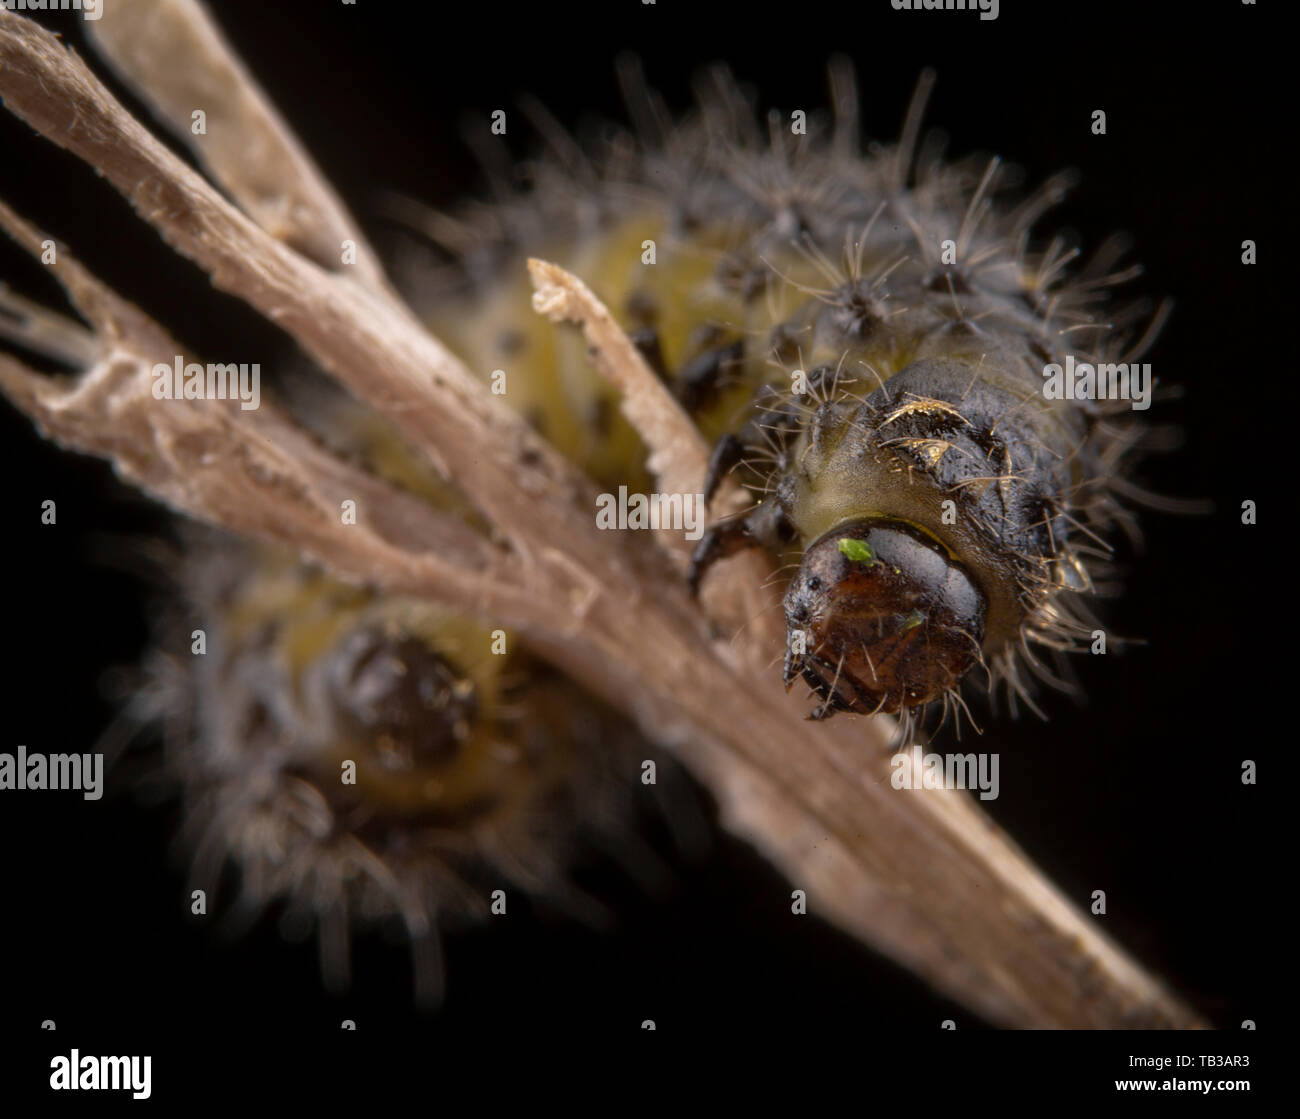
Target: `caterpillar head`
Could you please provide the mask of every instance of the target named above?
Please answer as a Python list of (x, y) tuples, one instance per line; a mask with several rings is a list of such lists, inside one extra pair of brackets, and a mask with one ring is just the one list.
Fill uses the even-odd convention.
[(986, 599), (966, 569), (937, 542), (904, 522), (872, 517), (836, 527), (809, 546), (784, 598), (789, 654), (784, 675), (788, 685), (799, 673), (824, 700), (821, 715), (834, 710), (895, 713), (937, 700), (953, 689), (980, 657), (987, 611)]

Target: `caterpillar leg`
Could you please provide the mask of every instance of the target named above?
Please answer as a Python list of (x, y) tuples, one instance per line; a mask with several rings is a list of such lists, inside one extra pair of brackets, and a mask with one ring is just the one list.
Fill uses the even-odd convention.
[(708, 464), (704, 488), (704, 495), (706, 504), (712, 501), (721, 482), (742, 460), (746, 451), (746, 443), (736, 435), (728, 433), (719, 438), (714, 447)]
[(718, 561), (747, 548), (760, 548), (774, 549), (789, 538), (789, 528), (783, 510), (775, 500), (765, 500), (747, 511), (721, 519), (705, 530), (693, 554), (687, 576), (692, 595), (697, 594), (704, 575)]

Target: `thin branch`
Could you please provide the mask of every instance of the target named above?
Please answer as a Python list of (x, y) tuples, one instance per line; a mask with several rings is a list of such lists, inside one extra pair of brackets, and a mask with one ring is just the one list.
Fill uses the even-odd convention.
[[(0, 353), (0, 389), (51, 438), (68, 447), (112, 460), (122, 476), (174, 508), (223, 528), (304, 552), (340, 576), (459, 605), (474, 601), (482, 613), (536, 614), (539, 603), (508, 580), (509, 558), (458, 519), (345, 463), (327, 452), (268, 401), (247, 412), (235, 401), (157, 401), (152, 396), (154, 366), (171, 364), (185, 352), (162, 328), (91, 275), (60, 245), (51, 268), (92, 329), (0, 289), (0, 334), (81, 368), (80, 376), (56, 378), (40, 374)], [(0, 225), (34, 255), (42, 251), (39, 234), (0, 201)], [(342, 522), (342, 501), (356, 502), (356, 524)]]
[[(531, 258), (527, 264), (534, 288), (533, 308), (556, 323), (574, 323), (583, 329), (596, 369), (619, 390), (622, 412), (650, 450), (647, 465), (662, 492), (702, 503), (709, 451), (697, 428), (653, 371), (602, 302), (583, 281), (554, 263)], [(749, 657), (761, 668), (784, 637), (784, 627), (773, 585), (771, 563), (755, 550), (727, 558), (705, 588), (702, 602), (709, 615), (728, 631), (737, 631)], [(682, 572), (687, 569), (694, 545), (683, 530), (662, 526), (654, 532)], [(712, 506), (717, 515), (740, 510), (753, 502), (730, 477), (719, 487)]]
[(581, 327), (592, 350), (596, 366), (605, 378), (620, 390), (622, 411), (651, 450), (648, 466), (665, 492), (692, 492), (703, 487), (708, 460), (708, 448), (693, 423), (654, 374), (605, 306), (579, 278), (550, 262), (530, 258), (527, 264), (534, 287), (533, 308), (555, 322), (573, 322)]
[[(383, 268), (346, 208), (205, 11), (195, 0), (112, 0), (99, 19), (86, 24), (90, 40), (120, 78), (186, 143), (213, 180), (224, 188), (260, 227), (332, 272), (350, 270), (363, 283), (378, 290), (385, 287)], [(356, 261), (346, 268), (341, 264), (345, 241), (352, 241)], [(205, 113), (205, 131), (193, 132), (193, 113)]]

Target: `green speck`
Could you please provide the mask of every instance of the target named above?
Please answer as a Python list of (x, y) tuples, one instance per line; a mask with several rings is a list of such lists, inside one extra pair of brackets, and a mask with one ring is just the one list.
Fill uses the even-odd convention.
[(873, 565), (879, 562), (876, 558), (871, 548), (864, 542), (850, 538), (841, 538), (838, 542), (838, 549), (840, 553), (852, 561)]
[(906, 618), (901, 628), (901, 632), (906, 632), (919, 626), (926, 620), (924, 614), (917, 610), (913, 610), (910, 615)]

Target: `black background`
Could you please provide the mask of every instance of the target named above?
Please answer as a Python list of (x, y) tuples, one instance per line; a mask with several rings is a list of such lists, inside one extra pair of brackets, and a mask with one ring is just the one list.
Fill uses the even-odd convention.
[[(1175, 316), (1148, 361), (1186, 396), (1158, 413), (1185, 429), (1188, 445), (1145, 469), (1153, 490), (1214, 501), (1209, 517), (1145, 516), (1145, 552), (1126, 552), (1128, 594), (1108, 608), (1115, 629), (1149, 641), (1120, 655), (1078, 659), (1087, 703), (1046, 696), (1050, 720), (996, 721), (987, 744), (1002, 753), (1002, 797), (987, 807), (1067, 895), (1083, 906), (1094, 888), (1107, 891), (1105, 928), (1221, 1028), (1274, 1016), (1276, 892), (1290, 852), (1273, 847), (1264, 799), (1293, 736), (1288, 700), (1294, 581), (1283, 509), (1269, 497), (1293, 426), (1282, 270), (1292, 237), (1268, 197), (1280, 185), (1282, 80), (1267, 47), (1279, 33), (1268, 11), (1240, 5), (1005, 4), (997, 22), (967, 13), (894, 13), (886, 0), (844, 6), (612, 2), (582, 6), (441, 5), (223, 0), (218, 19), (251, 69), (380, 245), (392, 234), (378, 214), (381, 189), (445, 205), (482, 185), (460, 129), (531, 92), (570, 126), (592, 113), (623, 120), (612, 57), (632, 49), (675, 111), (689, 106), (692, 73), (720, 58), (758, 88), (763, 107), (818, 109), (826, 103), (825, 59), (838, 50), (856, 61), (865, 133), (893, 140), (921, 67), (939, 73), (926, 120), (951, 134), (951, 152), (994, 151), (1024, 166), (1030, 184), (1067, 165), (1082, 171), (1082, 185), (1039, 227), (1071, 226), (1092, 246), (1116, 228), (1131, 232), (1147, 272), (1135, 291), (1176, 297)], [(526, 912), (448, 942), (449, 998), (436, 1018), (412, 1010), (405, 950), (366, 936), (356, 948), (352, 994), (323, 994), (313, 944), (285, 945), (269, 921), (229, 947), (189, 917), (174, 805), (147, 803), (109, 778), (110, 794), (95, 804), (70, 794), (0, 796), (0, 959), (5, 978), (1, 1029), (88, 1025), (336, 1030), (340, 1018), (437, 1034), (471, 1028), (623, 1031), (654, 1017), (661, 1029), (767, 1033), (830, 1023), (850, 1032), (933, 1030), (948, 1016), (965, 1029), (982, 1023), (814, 918), (791, 919), (788, 886), (743, 845), (723, 839), (713, 859), (683, 869), (674, 896), (660, 905), (592, 872), (621, 917), (618, 932), (604, 936)], [(104, 561), (115, 541), (158, 530), (164, 519), (97, 462), (58, 453), (6, 405), (0, 407), (8, 568), (6, 709), (0, 750), (89, 751), (114, 710), (102, 684), (106, 668), (135, 662), (147, 638), (147, 586)], [(0, 194), (199, 352), (221, 352), (232, 333), (282, 353), (283, 338), (169, 252), (111, 189), (8, 115), (0, 115)], [(7, 245), (0, 246), (0, 273), (21, 290), (58, 300), (47, 276)], [(76, 18), (42, 17), (82, 48)], [(1261, 786), (1241, 786), (1242, 759), (1260, 763)], [(1259, 501), (1261, 525), (1241, 526), (1240, 503)], [(43, 499), (58, 500), (58, 527), (38, 523)], [(1259, 242), (1260, 265), (1239, 263), (1244, 238)], [(1108, 135), (1090, 134), (1093, 109), (1107, 110)]]

